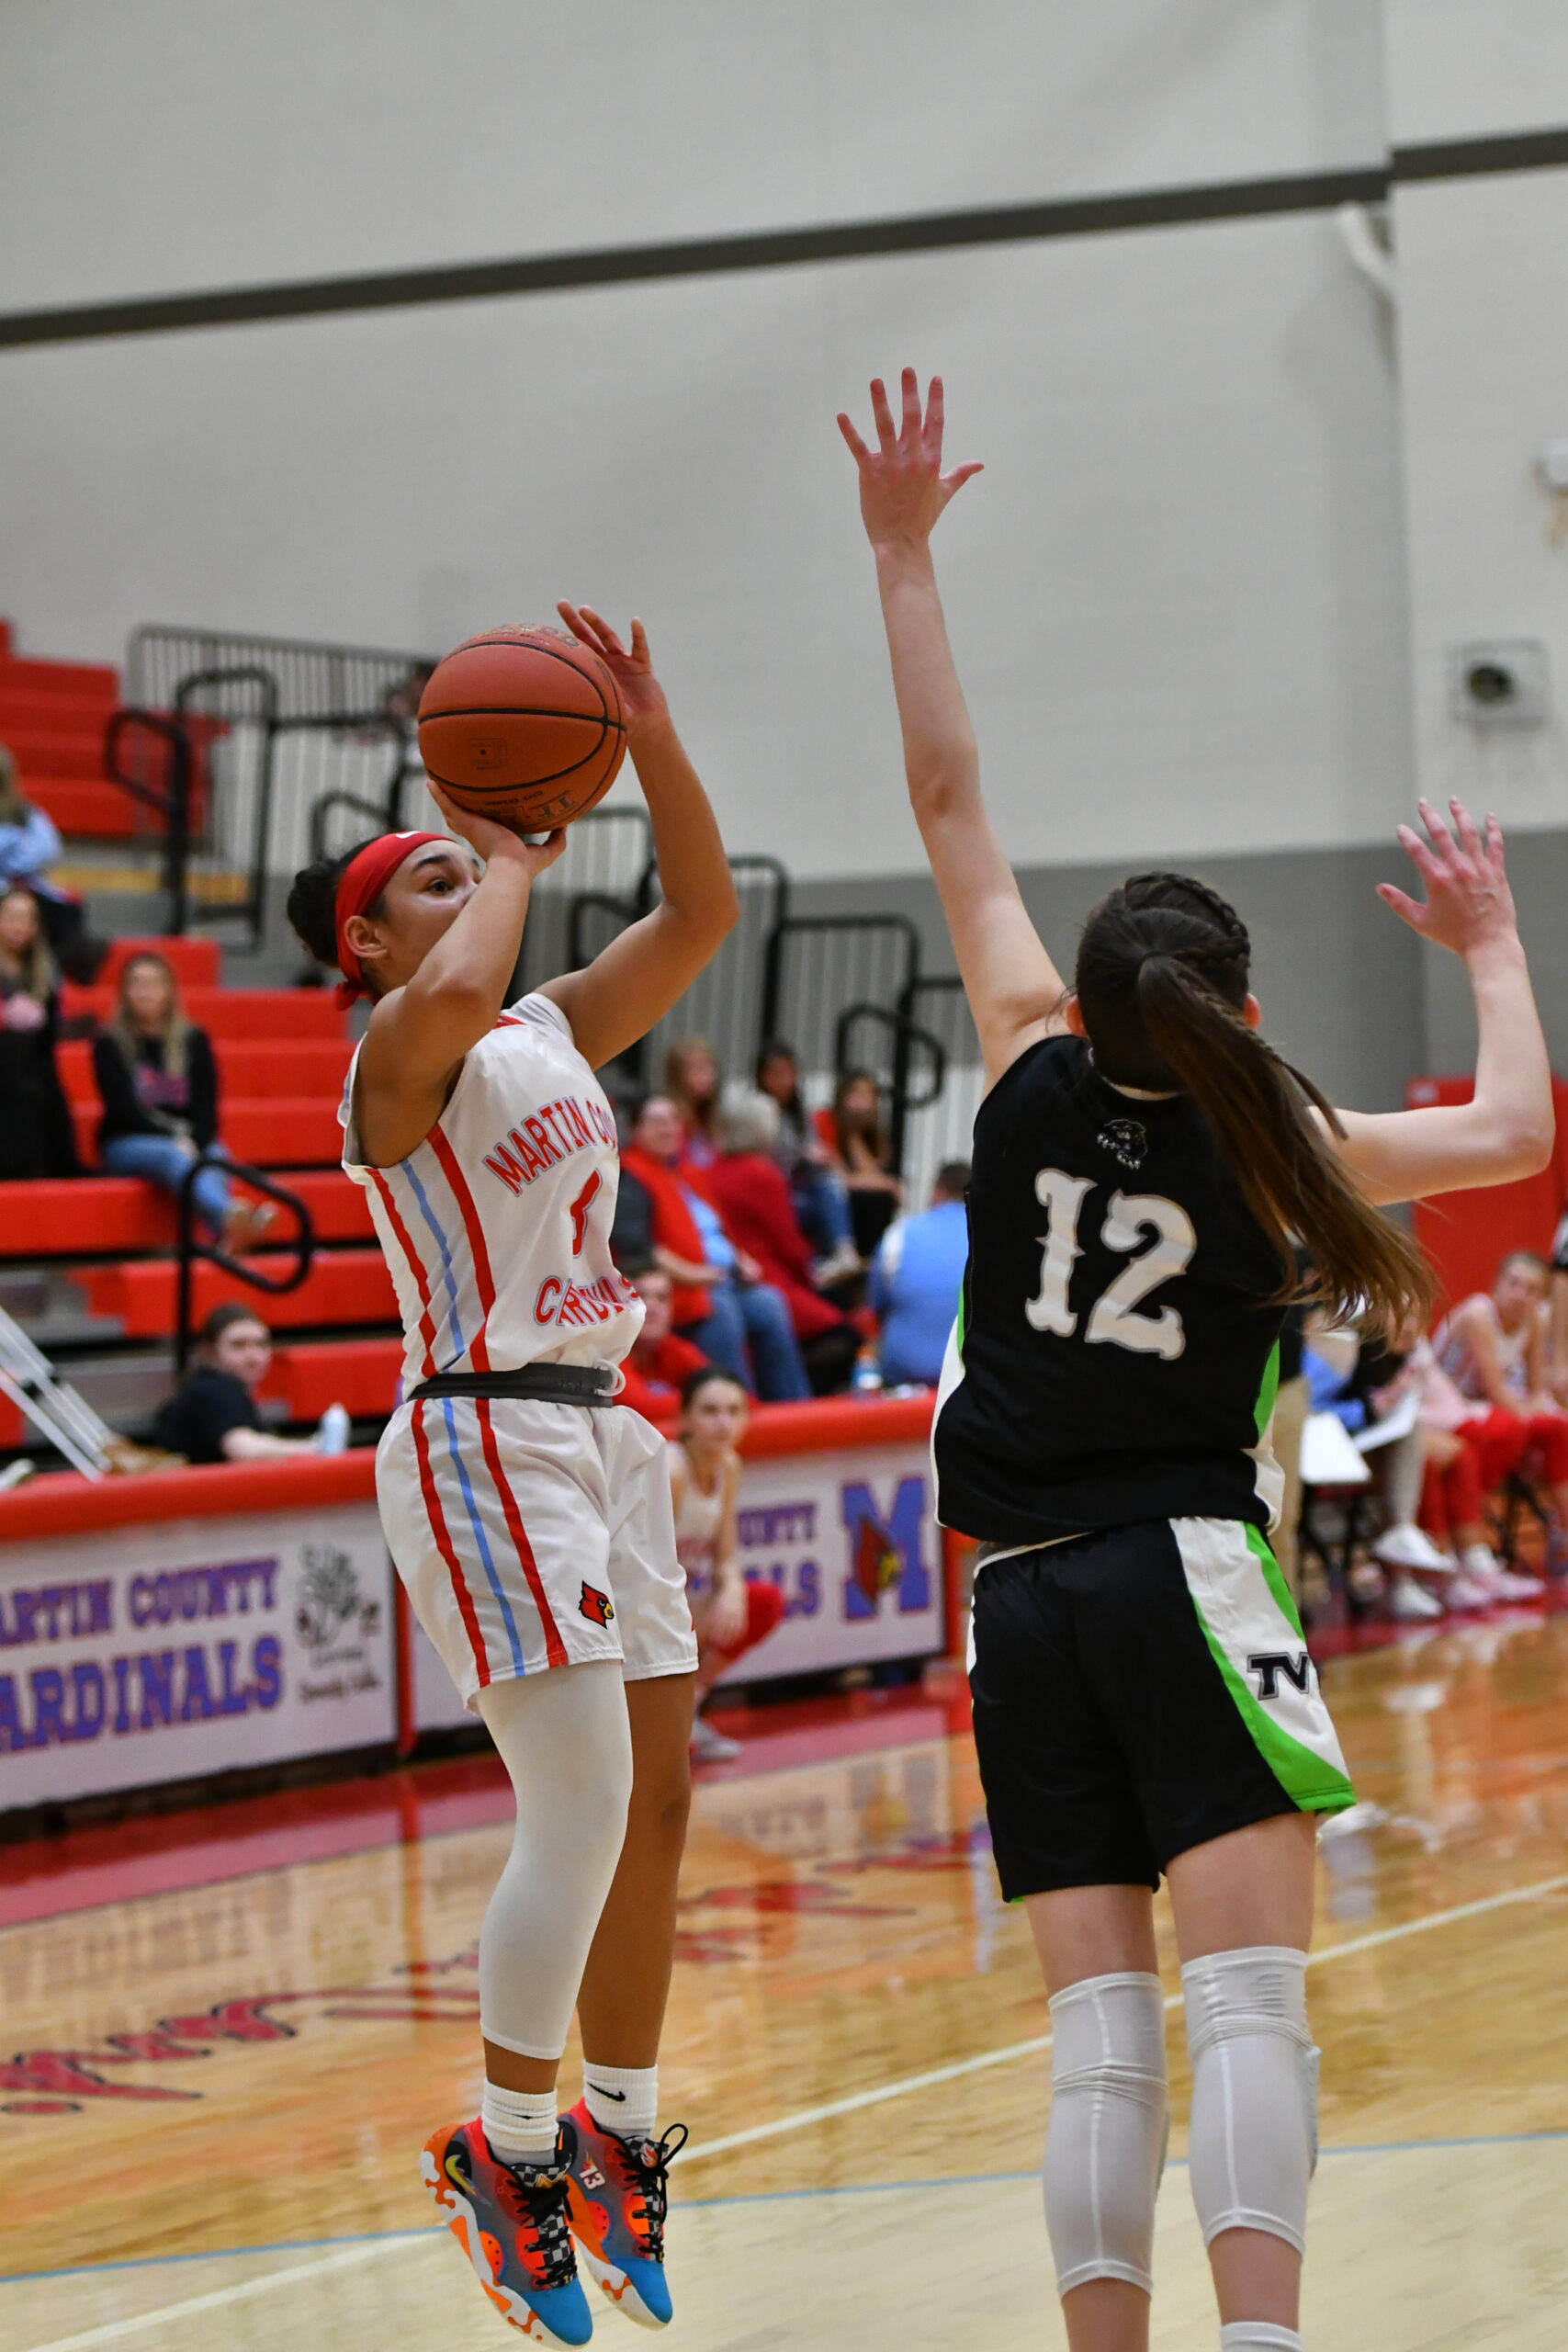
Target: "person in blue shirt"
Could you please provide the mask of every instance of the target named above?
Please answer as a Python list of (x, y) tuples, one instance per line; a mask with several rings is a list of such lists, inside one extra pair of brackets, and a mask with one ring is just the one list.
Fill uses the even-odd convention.
[(937, 1384), (956, 1310), (969, 1246), (964, 1196), (970, 1175), (968, 1163), (954, 1160), (941, 1167), (933, 1184), (931, 1205), (925, 1212), (897, 1220), (886, 1232), (873, 1262), (869, 1299), (882, 1324), (881, 1369), (885, 1386)]

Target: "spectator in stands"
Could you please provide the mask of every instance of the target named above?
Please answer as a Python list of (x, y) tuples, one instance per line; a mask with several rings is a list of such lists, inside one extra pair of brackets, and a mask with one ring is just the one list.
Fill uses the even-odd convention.
[(707, 1188), (731, 1238), (758, 1266), (763, 1278), (784, 1295), (815, 1394), (838, 1392), (849, 1385), (861, 1339), (853, 1322), (814, 1284), (812, 1251), (796, 1216), (788, 1184), (773, 1155), (780, 1123), (777, 1102), (760, 1091), (741, 1085), (726, 1090), (716, 1127), (718, 1155), (707, 1174)]
[[(130, 958), (121, 973), (116, 1013), (94, 1041), (95, 1070), (104, 1110), (98, 1136), (100, 1161), (108, 1172), (144, 1178), (177, 1196), (193, 1159), (218, 1141), (219, 1084), (215, 1057), (205, 1031), (184, 1018), (175, 972), (163, 956), (144, 952)], [(232, 1252), (251, 1243), (271, 1219), (271, 1209), (235, 1199), (224, 1171), (209, 1165), (194, 1180), (194, 1209), (206, 1232)]]
[(880, 1369), (885, 1386), (937, 1385), (955, 1317), (968, 1250), (968, 1227), (964, 1199), (970, 1177), (969, 1163), (954, 1160), (940, 1168), (932, 1187), (931, 1205), (925, 1212), (897, 1220), (883, 1237), (871, 1270), (870, 1303), (882, 1323)]
[(1422, 1468), (1419, 1521), (1426, 1535), (1445, 1547), (1451, 1570), (1440, 1593), (1445, 1609), (1491, 1609), (1493, 1602), (1540, 1598), (1538, 1577), (1513, 1575), (1503, 1563), (1485, 1518), (1485, 1491), (1521, 1462), (1530, 1447), (1526, 1423), (1515, 1414), (1498, 1414), (1462, 1396), (1438, 1363), (1424, 1330), (1404, 1333), (1404, 1364), (1372, 1397), (1380, 1414), (1389, 1414), (1409, 1390), (1416, 1390)]
[(824, 1262), (818, 1269), (818, 1281), (829, 1282), (842, 1274), (859, 1272), (864, 1264), (854, 1246), (847, 1189), (832, 1166), (828, 1148), (807, 1114), (800, 1091), (798, 1057), (788, 1044), (774, 1039), (762, 1046), (754, 1073), (759, 1090), (778, 1103), (781, 1127), (773, 1151), (790, 1184), (799, 1224)]
[(271, 1362), (272, 1341), (268, 1328), (253, 1311), (236, 1301), (215, 1306), (200, 1328), (197, 1362), (179, 1389), (160, 1408), (154, 1422), (154, 1443), (197, 1465), (258, 1461), (307, 1453), (337, 1454), (344, 1451), (350, 1434), (348, 1417), (342, 1404), (330, 1405), (310, 1439), (277, 1436), (263, 1429), (256, 1396)]
[(856, 1069), (841, 1075), (835, 1089), (831, 1109), (817, 1114), (818, 1132), (829, 1153), (829, 1164), (848, 1189), (853, 1241), (863, 1257), (870, 1258), (894, 1216), (901, 1195), (901, 1185), (890, 1171), (891, 1146), (882, 1117), (880, 1087), (873, 1072)]
[(737, 1507), (741, 1472), (739, 1446), (750, 1415), (746, 1390), (723, 1370), (712, 1368), (694, 1374), (684, 1388), (680, 1436), (669, 1448), (677, 1546), (699, 1643), (692, 1747), (697, 1761), (728, 1761), (741, 1753), (740, 1744), (721, 1735), (705, 1721), (704, 1711), (717, 1676), (775, 1629), (784, 1614), (784, 1595), (775, 1584), (745, 1579), (740, 1568)]
[(673, 1286), (670, 1273), (649, 1256), (619, 1260), (620, 1270), (643, 1299), (645, 1316), (641, 1330), (622, 1367), (625, 1383), (619, 1399), (653, 1421), (668, 1421), (678, 1412), (684, 1384), (708, 1364), (701, 1350), (674, 1332), (672, 1312)]
[(72, 1117), (54, 1057), (59, 1022), (58, 976), (44, 934), (39, 901), (30, 888), (13, 884), (0, 887), (0, 1180), (72, 1176), (80, 1173)]
[(635, 1123), (632, 1147), (622, 1154), (623, 1166), (650, 1196), (655, 1258), (673, 1277), (675, 1329), (767, 1402), (800, 1399), (810, 1394), (785, 1302), (778, 1291), (763, 1282), (756, 1261), (736, 1249), (712, 1203), (694, 1188), (682, 1166), (684, 1136), (678, 1111), (667, 1096), (653, 1095), (644, 1102)]
[(713, 1047), (702, 1037), (687, 1036), (671, 1041), (664, 1057), (663, 1091), (678, 1110), (685, 1135), (685, 1158), (691, 1167), (704, 1169), (711, 1166), (717, 1153), (716, 1124), (721, 1080), (720, 1066)]
[(48, 868), (61, 856), (61, 835), (48, 814), (25, 799), (20, 790), (16, 761), (9, 749), (0, 744), (0, 888), (20, 883), (35, 894), (44, 931), (53, 951), (63, 957), (73, 978), (84, 977), (71, 959), (83, 938), (85, 919), (79, 902), (48, 880)]
[(1552, 1490), (1555, 1518), (1553, 1555), (1560, 1560), (1568, 1533), (1568, 1420), (1550, 1384), (1548, 1294), (1551, 1272), (1545, 1260), (1531, 1250), (1515, 1250), (1502, 1260), (1491, 1294), (1475, 1293), (1456, 1306), (1437, 1331), (1432, 1344), (1438, 1363), (1464, 1399), (1476, 1408), (1463, 1432), (1482, 1448), (1483, 1486), (1487, 1490), (1518, 1469), (1542, 1471)]

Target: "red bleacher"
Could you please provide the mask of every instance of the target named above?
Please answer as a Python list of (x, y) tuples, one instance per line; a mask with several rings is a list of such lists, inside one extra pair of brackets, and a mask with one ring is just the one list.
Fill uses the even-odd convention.
[(148, 830), (150, 812), (140, 812), (132, 797), (107, 779), (103, 758), (105, 729), (119, 700), (119, 682), (113, 667), (17, 658), (0, 651), (0, 739), (16, 756), (23, 795), (51, 816), (62, 833), (123, 840)]
[[(1553, 1080), (1557, 1130), (1553, 1159), (1540, 1174), (1511, 1184), (1440, 1196), (1414, 1205), (1414, 1227), (1417, 1239), (1438, 1271), (1445, 1299), (1454, 1303), (1479, 1290), (1490, 1290), (1501, 1258), (1513, 1250), (1526, 1250), (1547, 1255), (1568, 1195), (1568, 1080)], [(1474, 1090), (1472, 1077), (1418, 1077), (1406, 1086), (1407, 1107), (1469, 1102)]]
[[(209, 1262), (197, 1263), (193, 1286), (193, 1315), (197, 1323), (219, 1303), (237, 1298), (254, 1306), (269, 1326), (279, 1328), (386, 1323), (397, 1314), (390, 1277), (378, 1247), (350, 1247), (319, 1253), (305, 1283), (293, 1292), (268, 1297)], [(169, 1258), (78, 1267), (73, 1275), (94, 1315), (117, 1319), (129, 1338), (165, 1338), (172, 1330), (175, 1306), (175, 1266)], [(286, 1261), (262, 1255), (252, 1261), (260, 1272), (276, 1276)]]
[[(330, 989), (225, 988), (219, 944), (209, 937), (116, 939), (94, 987), (66, 986), (61, 1009), (67, 1023), (111, 1016), (124, 963), (144, 948), (162, 954), (177, 973), (185, 1012), (211, 1036), (220, 1072), (220, 1136), (235, 1157), (277, 1173), (310, 1209), (319, 1252), (302, 1288), (275, 1298), (199, 1262), (193, 1285), (197, 1320), (220, 1299), (240, 1297), (283, 1334), (263, 1395), (285, 1404), (289, 1420), (310, 1422), (335, 1399), (367, 1420), (390, 1410), (402, 1354), (389, 1279), (376, 1246), (364, 1194), (340, 1172), (337, 1109), (351, 1049), (342, 1013)], [(92, 1317), (98, 1329), (66, 1344), (60, 1369), (71, 1377), (73, 1344), (113, 1370), (123, 1349), (130, 1363), (171, 1340), (175, 1300), (175, 1209), (167, 1194), (137, 1180), (95, 1175), (68, 1182), (27, 1182), (0, 1186), (0, 1271), (35, 1270), (49, 1313)], [(63, 835), (119, 842), (151, 830), (151, 816), (106, 776), (102, 758), (106, 724), (121, 699), (117, 672), (106, 665), (17, 658), (7, 624), (0, 620), (0, 741), (16, 754), (23, 795), (51, 814)], [(70, 1039), (58, 1056), (85, 1164), (93, 1166), (100, 1114), (89, 1041)], [(279, 1216), (276, 1242), (254, 1262), (274, 1275), (287, 1264), (292, 1220)], [(16, 1409), (0, 1401), (0, 1449), (25, 1442)]]

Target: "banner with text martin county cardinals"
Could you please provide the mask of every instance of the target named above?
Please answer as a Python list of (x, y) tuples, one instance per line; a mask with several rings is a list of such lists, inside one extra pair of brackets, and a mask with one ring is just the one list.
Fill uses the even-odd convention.
[[(747, 1577), (775, 1582), (785, 1596), (785, 1616), (765, 1642), (739, 1660), (722, 1680), (739, 1684), (880, 1660), (933, 1656), (943, 1647), (942, 1538), (934, 1518), (928, 1448), (921, 1442), (872, 1448), (783, 1455), (746, 1464), (738, 1514), (741, 1566)], [(425, 1732), (471, 1723), (438, 1656), (416, 1624), (410, 1625), (414, 1725)]]
[(0, 1811), (390, 1741), (396, 1718), (389, 1559), (373, 1503), (166, 1523), (8, 1544), (0, 1550)]

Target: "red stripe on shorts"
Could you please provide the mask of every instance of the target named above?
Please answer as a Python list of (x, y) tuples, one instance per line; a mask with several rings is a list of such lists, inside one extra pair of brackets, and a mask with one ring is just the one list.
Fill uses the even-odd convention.
[(563, 1666), (570, 1660), (555, 1621), (533, 1549), (523, 1522), (517, 1501), (504, 1473), (491, 1419), (491, 1400), (482, 1397), (475, 1400), (483, 1453), (505, 1516), (506, 1523), (542, 1623), (547, 1666)]
[(389, 1187), (378, 1169), (371, 1168), (369, 1171), (386, 1213), (415, 1282), (422, 1306), (419, 1329), (424, 1350), (423, 1374), (428, 1377), (434, 1370), (434, 1326), (431, 1312), (431, 1296), (427, 1278)]
[(448, 1530), (434, 1481), (424, 1427), (425, 1404), (422, 1398), (415, 1403), (412, 1416), (412, 1427), (423, 1494), (435, 1543), (447, 1570), (476, 1665), (480, 1688), (490, 1683), (491, 1676), (485, 1645), (470, 1594)]
[(459, 1210), (468, 1238), (483, 1318), (468, 1351), (475, 1371), (491, 1370), (484, 1329), (495, 1303), (495, 1290), (480, 1219), (460, 1165), (438, 1122), (433, 1128), (428, 1139)]

